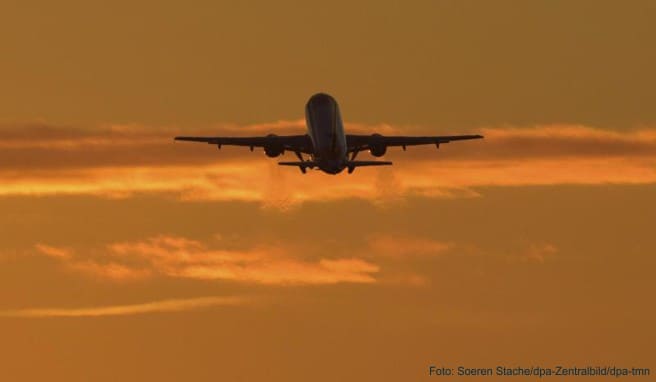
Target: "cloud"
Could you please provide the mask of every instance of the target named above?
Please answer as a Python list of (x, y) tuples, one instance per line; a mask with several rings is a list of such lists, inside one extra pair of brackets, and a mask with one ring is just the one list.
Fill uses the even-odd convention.
[(620, 131), (580, 125), (540, 125), (528, 127), (510, 127), (482, 128), (479, 132), (485, 136), (484, 143), (479, 146), (471, 145), (464, 145), (457, 150), (445, 150), (442, 154), (446, 159), (459, 158), (500, 160), (505, 159), (544, 159), (569, 158), (578, 159), (603, 157), (608, 158), (615, 158), (654, 157), (656, 153), (656, 128), (646, 128)]
[[(431, 285), (432, 279), (422, 271), (425, 264), (432, 264), (437, 258), (449, 262), (456, 258), (470, 257), (511, 264), (542, 264), (555, 258), (559, 251), (556, 245), (547, 242), (523, 244), (509, 251), (491, 252), (472, 244), (449, 242), (410, 234), (376, 233), (367, 236), (347, 249), (311, 242), (277, 243), (255, 246), (240, 246), (235, 242), (228, 244), (219, 238), (205, 242), (174, 235), (158, 235), (139, 240), (115, 242), (84, 250), (58, 247), (41, 244), (34, 246), (40, 254), (58, 260), (64, 269), (95, 279), (113, 282), (126, 282), (145, 281), (156, 278), (168, 278), (231, 282), (252, 285), (278, 286), (301, 285), (330, 285), (346, 283), (397, 285), (420, 287)], [(52, 255), (66, 252), (66, 256)]]
[(413, 257), (427, 257), (440, 255), (449, 249), (453, 247), (453, 244), (415, 236), (403, 235), (388, 235), (376, 234), (368, 237), (367, 242), (367, 249), (372, 257), (385, 257), (399, 259), (405, 259)]
[(139, 304), (106, 306), (83, 308), (47, 308), (25, 309), (10, 310), (0, 311), (0, 317), (17, 317), (34, 318), (57, 317), (89, 317), (112, 316), (130, 315), (152, 313), (175, 312), (204, 309), (205, 308), (220, 306), (231, 306), (247, 304), (249, 300), (243, 297), (225, 296), (215, 296), (213, 297), (204, 297), (184, 299), (178, 299), (162, 300)]
[(55, 247), (47, 245), (41, 244), (35, 244), (35, 248), (42, 254), (51, 257), (59, 259), (70, 259), (72, 256), (72, 250), (68, 248), (59, 247)]
[[(297, 169), (277, 166), (274, 160), (242, 148), (226, 148), (219, 151), (209, 145), (175, 142), (170, 138), (181, 133), (180, 129), (170, 128), (156, 129), (135, 125), (82, 129), (46, 126), (0, 127), (0, 196), (90, 195), (113, 198), (123, 198), (142, 194), (173, 195), (187, 201), (243, 201), (260, 203), (266, 207), (289, 209), (308, 201), (327, 201), (351, 198), (362, 199), (382, 205), (401, 201), (408, 196), (441, 197), (477, 197), (476, 188), (488, 186), (511, 187), (538, 185), (583, 184), (587, 185), (656, 183), (656, 129), (617, 131), (572, 125), (550, 125), (531, 127), (483, 128), (486, 140), (443, 144), (438, 152), (432, 147), (410, 147), (406, 152), (391, 148), (385, 158), (396, 162), (392, 168), (361, 168), (351, 175), (330, 176), (315, 171), (303, 176)], [(281, 121), (269, 124), (220, 126), (215, 129), (192, 132), (201, 135), (240, 135), (304, 131), (302, 121)], [(385, 125), (349, 125), (349, 131), (418, 134), (426, 134), (425, 130)]]
[(376, 283), (374, 276), (379, 270), (379, 266), (358, 258), (321, 258), (315, 261), (302, 260), (288, 248), (283, 246), (258, 247), (239, 250), (211, 248), (201, 242), (181, 237), (161, 235), (138, 241), (111, 243), (100, 251), (94, 251), (94, 257), (86, 257), (79, 255), (61, 258), (63, 264), (69, 269), (104, 279), (119, 281), (129, 281), (157, 276), (209, 280), (220, 280), (271, 285), (325, 284), (350, 283)]
[(58, 260), (64, 269), (100, 280), (115, 282), (131, 282), (161, 277), (185, 279), (227, 281), (241, 283), (278, 286), (291, 285), (326, 285), (346, 283), (374, 284), (378, 283), (423, 286), (431, 283), (426, 277), (408, 268), (418, 260), (440, 256), (455, 247), (455, 244), (413, 235), (386, 234), (380, 233), (367, 236), (360, 244), (355, 244), (347, 250), (304, 241), (289, 243), (274, 242), (258, 246), (240, 245), (235, 242), (228, 244), (218, 235), (213, 236), (215, 240), (201, 241), (174, 235), (158, 235), (139, 240), (115, 242), (83, 250), (40, 244), (34, 245), (38, 253)]
[(558, 252), (558, 248), (554, 245), (549, 243), (534, 243), (529, 246), (526, 250), (514, 258), (510, 257), (510, 261), (518, 260), (519, 262), (528, 263), (535, 263), (542, 264), (549, 259), (553, 258)]
[(153, 273), (151, 269), (145, 268), (138, 268), (114, 262), (99, 263), (92, 260), (76, 260), (67, 263), (68, 267), (72, 270), (96, 276), (101, 278), (119, 281), (130, 281), (142, 279), (150, 277)]

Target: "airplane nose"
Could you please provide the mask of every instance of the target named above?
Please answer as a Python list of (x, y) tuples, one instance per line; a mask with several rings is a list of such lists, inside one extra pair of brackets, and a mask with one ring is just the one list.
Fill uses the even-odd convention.
[(317, 93), (312, 96), (308, 102), (309, 103), (316, 106), (320, 106), (331, 105), (335, 102), (333, 97), (325, 93)]

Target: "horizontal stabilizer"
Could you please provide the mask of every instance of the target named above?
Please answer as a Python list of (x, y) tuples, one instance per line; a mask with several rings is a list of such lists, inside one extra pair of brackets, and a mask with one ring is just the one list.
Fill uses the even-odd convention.
[(392, 165), (392, 162), (388, 161), (348, 161), (347, 164), (347, 169), (349, 174), (350, 174), (354, 171), (356, 167), (367, 166), (373, 166)]
[[(388, 161), (346, 161), (345, 166), (348, 170), (349, 173), (352, 173), (356, 167), (369, 166), (373, 166), (392, 165), (392, 162)], [(295, 161), (293, 162), (278, 162), (279, 165), (288, 166), (295, 166), (299, 167), (302, 172), (305, 173), (307, 168), (314, 169), (312, 168), (319, 167), (315, 161)]]
[(312, 168), (317, 166), (316, 162), (312, 161), (298, 161), (294, 162), (278, 162), (279, 165), (288, 166), (296, 166), (307, 167)]
[(370, 166), (371, 166), (392, 165), (393, 163), (389, 161), (348, 161), (347, 163), (347, 167), (351, 167)]
[(288, 166), (298, 166), (302, 173), (306, 173), (306, 169), (309, 168), (311, 169), (317, 166), (316, 162), (312, 161), (298, 161), (296, 162), (278, 162), (279, 165)]

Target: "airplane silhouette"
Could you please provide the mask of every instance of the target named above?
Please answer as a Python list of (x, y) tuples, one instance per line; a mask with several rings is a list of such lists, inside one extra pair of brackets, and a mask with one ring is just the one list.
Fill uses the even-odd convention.
[[(219, 149), (223, 145), (249, 146), (252, 152), (255, 147), (262, 147), (267, 157), (278, 157), (286, 151), (293, 151), (300, 161), (277, 163), (286, 166), (298, 166), (303, 174), (307, 168), (321, 170), (329, 174), (337, 174), (348, 168), (349, 175), (356, 167), (369, 166), (392, 165), (390, 161), (356, 161), (355, 158), (360, 151), (367, 150), (375, 157), (382, 157), (386, 152), (388, 146), (401, 146), (405, 150), (407, 146), (433, 144), (438, 148), (440, 144), (461, 140), (480, 139), (483, 135), (427, 136), (385, 136), (380, 134), (362, 135), (345, 134), (338, 104), (332, 96), (324, 93), (317, 93), (310, 98), (305, 107), (305, 114), (308, 133), (300, 135), (289, 135), (281, 136), (274, 134), (255, 137), (201, 137), (179, 136), (174, 140), (200, 142), (217, 145)], [(311, 159), (305, 160), (301, 154), (309, 154)]]

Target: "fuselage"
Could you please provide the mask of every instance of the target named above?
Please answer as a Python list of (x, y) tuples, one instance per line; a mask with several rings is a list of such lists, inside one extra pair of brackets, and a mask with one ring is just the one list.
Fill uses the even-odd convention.
[(332, 174), (340, 173), (346, 167), (347, 157), (347, 149), (346, 138), (340, 113), (338, 104), (332, 96), (324, 93), (317, 93), (308, 100), (305, 110), (306, 121), (308, 132), (313, 144), (313, 150), (312, 159), (322, 171)]

